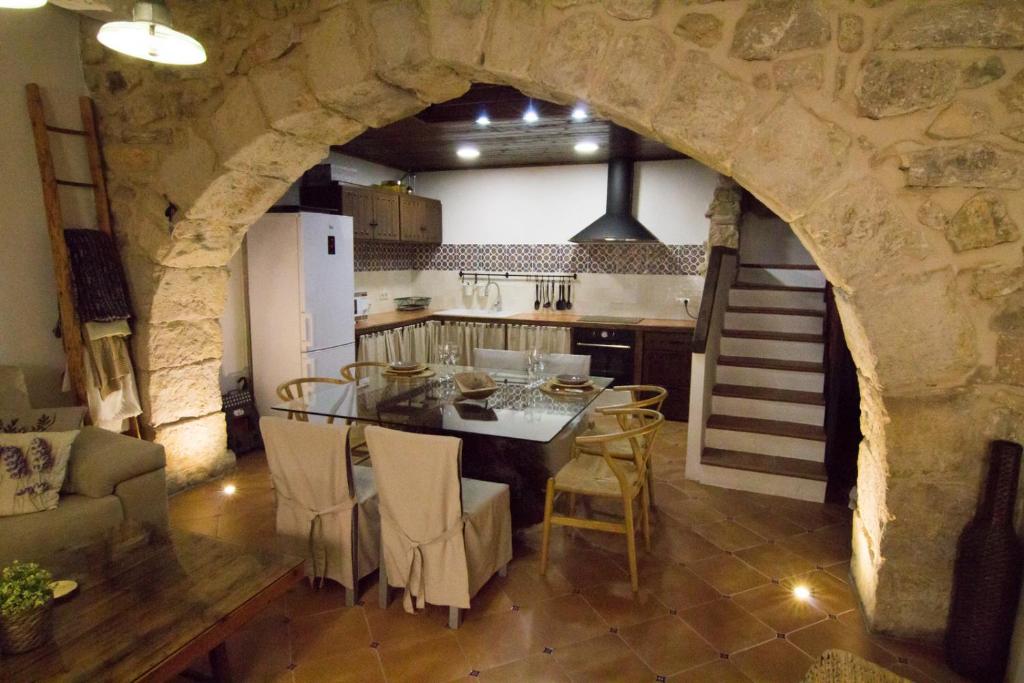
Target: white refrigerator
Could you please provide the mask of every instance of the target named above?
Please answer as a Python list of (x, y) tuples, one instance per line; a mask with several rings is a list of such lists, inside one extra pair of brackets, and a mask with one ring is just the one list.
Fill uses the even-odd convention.
[(355, 360), (354, 282), (353, 261), (353, 225), (352, 218), (332, 213), (299, 210), (288, 207), (275, 207), (252, 226), (247, 233), (248, 300), (253, 381), (258, 410), (261, 415), (276, 414), (270, 407), (279, 402), (275, 389), (281, 382), (301, 377), (339, 377), (341, 367)]

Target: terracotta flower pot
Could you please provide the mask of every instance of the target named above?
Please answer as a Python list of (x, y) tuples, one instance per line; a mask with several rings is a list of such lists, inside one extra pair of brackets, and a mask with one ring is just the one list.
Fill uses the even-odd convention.
[(50, 599), (42, 606), (26, 611), (14, 616), (6, 616), (0, 617), (0, 648), (6, 654), (20, 654), (37, 648), (45, 644), (50, 640), (52, 633), (52, 617), (54, 600)]

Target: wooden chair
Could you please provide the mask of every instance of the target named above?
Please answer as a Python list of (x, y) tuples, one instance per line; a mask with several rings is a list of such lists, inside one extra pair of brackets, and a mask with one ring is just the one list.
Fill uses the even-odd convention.
[(343, 380), (349, 382), (358, 381), (359, 377), (359, 370), (362, 368), (386, 368), (387, 364), (382, 362), (372, 361), (361, 361), (354, 362), (344, 366), (340, 369), (340, 374)]
[[(345, 369), (352, 366), (345, 366), (342, 370), (342, 378), (313, 377), (292, 379), (279, 385), (276, 390), (279, 398), (283, 401), (289, 401), (305, 397), (316, 384), (325, 384), (344, 385), (356, 380), (345, 378)], [(359, 465), (367, 461), (369, 457), (363, 432), (363, 426), (350, 420), (345, 420), (345, 424), (353, 428), (349, 434), (349, 450), (354, 464)], [(308, 415), (301, 413), (288, 411), (287, 418), (305, 422), (309, 421)], [(336, 418), (332, 415), (325, 418), (327, 424), (333, 424)]]
[(481, 348), (473, 348), (473, 367), (497, 370), (527, 371), (527, 353), (523, 351)]
[[(622, 419), (627, 428), (620, 432), (578, 437), (574, 445), (573, 459), (547, 482), (542, 538), (541, 575), (546, 574), (551, 524), (627, 535), (626, 536), (632, 591), (639, 590), (635, 541), (634, 502), (640, 497), (642, 530), (646, 549), (650, 551), (649, 491), (647, 475), (655, 435), (664, 423), (664, 417), (657, 411), (646, 409), (609, 409), (607, 413)], [(622, 499), (624, 515), (622, 522), (604, 521), (575, 516), (575, 500), (577, 495)], [(553, 508), (557, 493), (569, 493), (569, 515), (555, 514)], [(611, 455), (612, 447), (619, 443), (628, 443), (634, 455), (630, 461)], [(586, 451), (600, 450), (600, 456), (589, 455)]]
[(582, 375), (589, 376), (590, 374), (591, 359), (590, 355), (582, 354), (572, 354), (550, 353), (546, 354), (545, 373), (549, 375), (566, 374)]
[[(651, 385), (624, 385), (608, 389), (604, 394), (629, 393), (629, 399), (624, 402), (620, 402), (595, 408), (593, 413), (601, 415), (611, 415), (610, 411), (621, 409), (648, 409), (661, 412), (662, 406), (668, 395), (668, 391), (662, 387)], [(610, 447), (612, 457), (628, 460), (632, 459), (633, 453), (629, 443), (619, 442)], [(649, 495), (650, 508), (655, 508), (653, 481), (653, 460), (647, 468)], [(592, 423), (591, 429), (583, 435), (588, 436), (610, 433), (599, 429)], [(600, 455), (600, 450), (595, 448), (589, 449), (584, 448), (584, 452), (594, 455)], [(623, 431), (626, 427), (623, 416), (618, 416), (619, 429)]]

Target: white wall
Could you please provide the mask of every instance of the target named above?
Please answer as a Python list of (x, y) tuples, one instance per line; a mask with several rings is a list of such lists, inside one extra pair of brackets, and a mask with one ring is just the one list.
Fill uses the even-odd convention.
[(229, 277), (224, 311), (220, 319), (223, 339), (223, 354), (220, 375), (222, 393), (237, 388), (237, 380), (239, 376), (250, 376), (249, 347), (249, 333), (246, 294), (247, 290), (246, 285), (247, 281), (245, 251), (244, 247), (239, 249), (228, 264)]
[[(565, 242), (605, 212), (607, 167), (603, 164), (501, 169), (481, 169), (420, 173), (416, 177), (416, 194), (439, 199), (443, 206), (444, 241), (448, 243), (487, 243), (508, 244)], [(690, 159), (636, 163), (636, 215), (661, 241), (671, 244), (698, 244), (707, 240), (708, 222), (705, 216), (718, 180), (717, 173), (697, 162)]]
[[(2, 182), (0, 186), (0, 229), (4, 245), (0, 255), (0, 363), (24, 367), (35, 406), (70, 402), (71, 397), (59, 391), (65, 361), (61, 343), (51, 332), (57, 320), (57, 295), (35, 150), (25, 101), (25, 85), (33, 81), (41, 86), (51, 124), (80, 129), (78, 97), (87, 93), (80, 60), (77, 15), (51, 6), (33, 10), (0, 10), (0, 125), (3, 129)], [(58, 176), (87, 181), (89, 170), (81, 138), (51, 135)], [(94, 208), (89, 190), (61, 188), (66, 226), (95, 226)]]

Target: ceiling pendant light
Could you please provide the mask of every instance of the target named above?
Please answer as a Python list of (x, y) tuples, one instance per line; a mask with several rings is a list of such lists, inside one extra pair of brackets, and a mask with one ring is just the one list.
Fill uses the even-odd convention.
[(98, 42), (111, 49), (135, 57), (158, 63), (177, 65), (194, 65), (206, 62), (206, 54), (202, 45), (192, 37), (171, 28), (171, 15), (163, 0), (137, 1), (133, 8), (133, 21), (108, 22), (101, 27), (97, 35)]
[(41, 7), (47, 4), (47, 0), (0, 0), (0, 9), (31, 9)]

